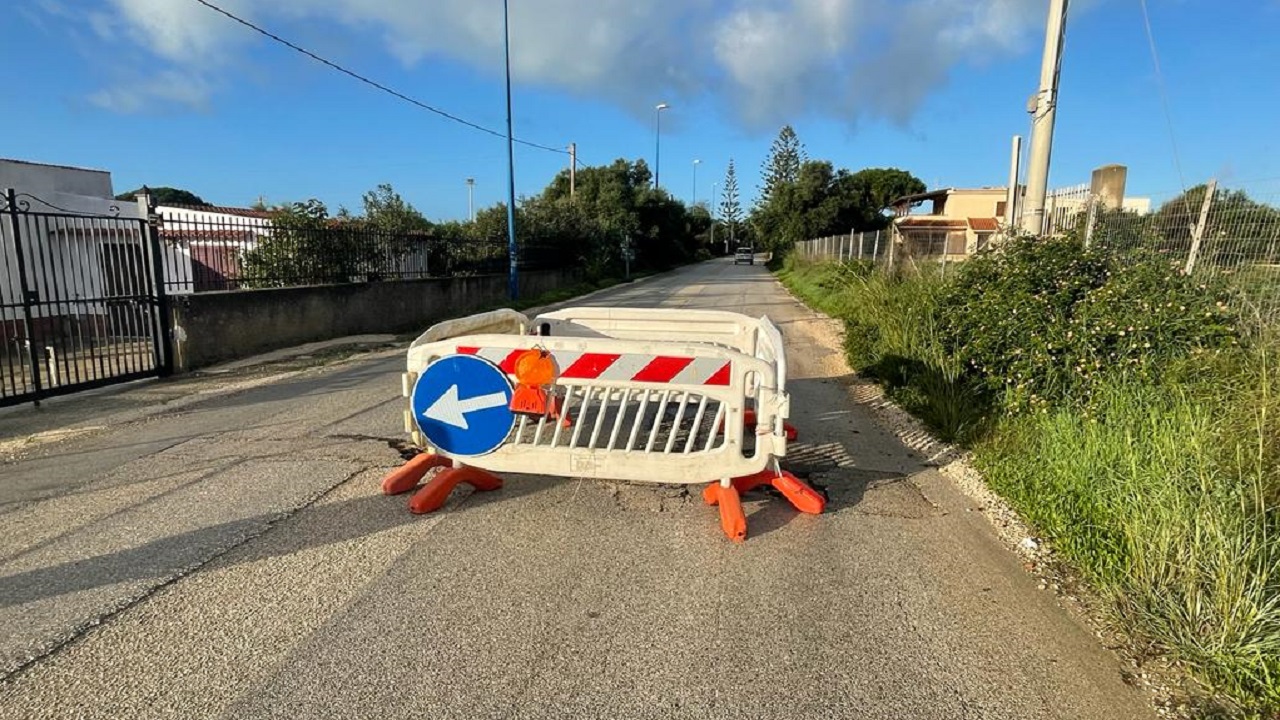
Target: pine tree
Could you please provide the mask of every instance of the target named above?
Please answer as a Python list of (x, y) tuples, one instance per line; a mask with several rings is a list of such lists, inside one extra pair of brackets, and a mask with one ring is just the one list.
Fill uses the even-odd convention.
[(734, 161), (730, 159), (723, 187), (723, 193), (719, 209), (719, 213), (730, 233), (730, 242), (734, 238), (736, 227), (742, 219), (742, 210), (740, 202)]
[(804, 148), (793, 128), (786, 124), (779, 132), (762, 167), (762, 181), (757, 206), (762, 207), (766, 205), (779, 186), (796, 181), (799, 176), (800, 168), (807, 159)]

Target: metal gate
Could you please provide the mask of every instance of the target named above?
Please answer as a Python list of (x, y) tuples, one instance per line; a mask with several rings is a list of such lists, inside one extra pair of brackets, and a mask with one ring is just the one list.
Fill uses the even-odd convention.
[(10, 189), (0, 199), (0, 407), (165, 374), (170, 370), (163, 289), (157, 233), (147, 219), (120, 217), (116, 206), (107, 214), (76, 213)]

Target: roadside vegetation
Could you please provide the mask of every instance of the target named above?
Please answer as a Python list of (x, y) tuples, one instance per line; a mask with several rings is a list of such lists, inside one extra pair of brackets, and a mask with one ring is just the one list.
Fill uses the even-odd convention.
[(888, 273), (855, 263), (807, 263), (789, 256), (778, 272), (786, 285), (809, 304), (845, 322), (847, 355), (854, 369), (881, 382), (894, 399), (933, 428), (940, 437), (967, 448), (990, 486), (1007, 499), (1106, 600), (1115, 621), (1140, 642), (1188, 667), (1236, 716), (1280, 718), (1280, 380), (1280, 341), (1263, 325), (1242, 323), (1233, 310), (1228, 286), (1184, 275), (1162, 255), (1101, 254), (1070, 238), (1012, 241), (1000, 252), (979, 255), (943, 276), (924, 271)]

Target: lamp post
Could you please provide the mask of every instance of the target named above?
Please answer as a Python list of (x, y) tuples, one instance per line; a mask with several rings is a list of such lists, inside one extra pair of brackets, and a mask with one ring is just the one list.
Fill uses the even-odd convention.
[[(713, 181), (711, 193), (711, 205), (710, 209), (711, 223), (710, 241), (709, 244), (714, 245), (715, 239), (714, 234), (716, 223), (716, 192), (718, 184), (718, 181)], [(725, 246), (727, 255), (727, 241)]]
[(691, 207), (696, 206), (697, 202), (697, 169), (702, 160), (699, 159), (693, 159), (693, 192), (691, 204)]
[(475, 178), (469, 176), (466, 180), (466, 184), (468, 188), (468, 218), (470, 222), (474, 222), (475, 218), (473, 197), (475, 182)]
[(510, 297), (514, 300), (518, 297), (518, 263), (514, 212), (515, 196), (514, 167), (514, 147), (512, 123), (510, 40), (508, 0), (503, 0), (504, 55), (506, 80), (506, 104), (507, 114), (506, 118), (508, 161), (508, 201), (507, 205), (509, 262), (508, 271), (508, 288)]
[(654, 189), (660, 188), (660, 183), (659, 179), (660, 171), (660, 139), (661, 115), (662, 111), (669, 108), (668, 104), (664, 102), (655, 105), (655, 155), (654, 178)]

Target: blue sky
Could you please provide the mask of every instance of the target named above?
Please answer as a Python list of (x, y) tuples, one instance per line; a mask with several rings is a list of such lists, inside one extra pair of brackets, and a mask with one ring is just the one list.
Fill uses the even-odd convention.
[[(895, 166), (912, 171), (932, 186), (1003, 185), (1011, 135), (1028, 133), (1027, 98), (1036, 88), (1048, 0), (555, 0), (511, 0), (516, 136), (549, 146), (577, 143), (583, 163), (655, 156), (654, 103), (669, 102), (662, 119), (661, 179), (664, 187), (687, 201), (694, 191), (693, 160), (699, 157), (698, 194), (704, 201), (732, 156), (748, 202), (770, 142), (783, 122), (794, 125), (811, 155), (846, 167)], [(476, 204), (498, 202), (505, 194), (505, 142), (390, 98), (253, 33), (191, 0), (15, 0), (17, 9), (0, 28), (0, 43), (10, 74), (0, 121), (0, 157), (110, 169), (118, 192), (145, 184), (187, 187), (210, 201), (230, 205), (318, 198), (357, 209), (362, 191), (387, 181), (434, 220), (466, 215), (466, 177), (476, 177)], [(1084, 183), (1093, 167), (1115, 161), (1130, 166), (1129, 194), (1164, 198), (1212, 176), (1272, 201), (1280, 199), (1280, 146), (1277, 141), (1280, 4), (1277, 0), (1148, 0), (1178, 147), (1179, 174), (1138, 0), (1074, 0), (1070, 17), (1051, 185)], [(431, 105), (500, 131), (504, 124), (500, 0), (221, 0), (220, 5), (319, 53)], [(567, 161), (565, 155), (517, 146), (517, 192), (536, 194)]]

